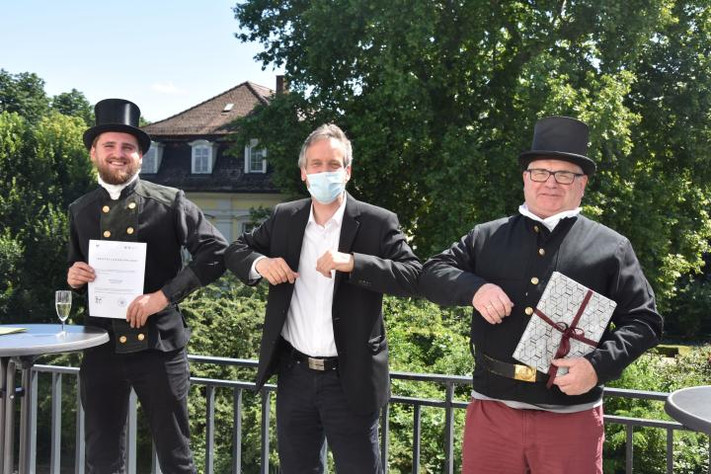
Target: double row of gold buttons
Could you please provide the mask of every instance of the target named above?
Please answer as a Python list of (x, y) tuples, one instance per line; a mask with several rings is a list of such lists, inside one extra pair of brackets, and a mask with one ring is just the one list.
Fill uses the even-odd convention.
[[(126, 230), (127, 235), (132, 235), (135, 231), (135, 229), (131, 226), (129, 226)], [(102, 208), (102, 212), (104, 213), (108, 213), (111, 209), (108, 205), (104, 205)], [(107, 230), (103, 232), (103, 237), (106, 238), (110, 238), (112, 234), (111, 235), (111, 231)], [(128, 204), (128, 208), (132, 210), (136, 208), (136, 206), (137, 206), (135, 202), (131, 202)]]
[[(119, 341), (122, 344), (124, 344), (128, 341), (127, 336), (120, 336)], [(139, 333), (137, 336), (137, 338), (139, 341), (143, 341), (145, 339), (145, 335), (143, 333)]]

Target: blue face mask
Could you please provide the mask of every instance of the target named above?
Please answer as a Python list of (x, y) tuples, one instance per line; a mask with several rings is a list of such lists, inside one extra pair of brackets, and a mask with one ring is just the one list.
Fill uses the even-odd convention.
[(309, 184), (308, 189), (312, 197), (322, 204), (329, 204), (336, 200), (345, 190), (346, 178), (345, 168), (342, 168), (337, 171), (331, 172), (324, 172), (311, 174), (307, 174)]

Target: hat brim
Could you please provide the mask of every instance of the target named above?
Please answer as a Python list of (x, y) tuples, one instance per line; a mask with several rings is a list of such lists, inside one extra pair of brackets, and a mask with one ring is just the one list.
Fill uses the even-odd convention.
[(532, 150), (519, 154), (519, 162), (523, 170), (525, 170), (530, 162), (540, 159), (552, 158), (569, 162), (580, 166), (586, 176), (592, 176), (596, 170), (596, 165), (593, 160), (583, 155), (556, 151)]
[(136, 137), (143, 155), (150, 149), (151, 139), (147, 133), (140, 129), (129, 125), (121, 124), (104, 124), (95, 126), (87, 130), (86, 131), (83, 136), (83, 141), (87, 149), (90, 150), (95, 138), (102, 133), (110, 131), (128, 133)]

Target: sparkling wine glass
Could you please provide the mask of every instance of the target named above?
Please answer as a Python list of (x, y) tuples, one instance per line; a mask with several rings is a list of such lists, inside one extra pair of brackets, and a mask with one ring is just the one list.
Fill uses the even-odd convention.
[(55, 292), (55, 306), (57, 314), (62, 324), (62, 333), (64, 333), (64, 323), (70, 313), (72, 302), (72, 292), (67, 290), (59, 290)]

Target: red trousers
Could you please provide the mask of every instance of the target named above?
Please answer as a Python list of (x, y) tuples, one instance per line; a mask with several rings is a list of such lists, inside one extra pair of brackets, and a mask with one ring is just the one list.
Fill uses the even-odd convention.
[(604, 439), (604, 426), (602, 406), (580, 412), (567, 414), (555, 413), (539, 410), (515, 409), (498, 402), (473, 399), (468, 407), (464, 430), (462, 474), (602, 474), (602, 450)]

